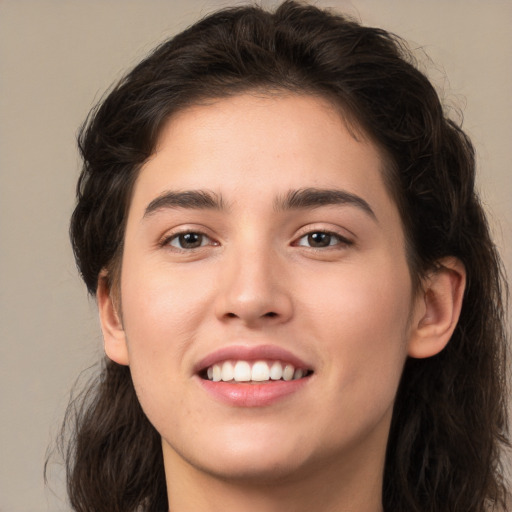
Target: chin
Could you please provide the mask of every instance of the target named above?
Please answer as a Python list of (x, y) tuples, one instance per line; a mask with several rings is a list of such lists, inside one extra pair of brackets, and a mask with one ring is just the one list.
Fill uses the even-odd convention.
[(179, 453), (170, 446), (164, 447), (164, 458), (166, 450), (172, 451), (186, 464), (202, 472), (223, 480), (259, 483), (273, 483), (284, 480), (291, 479), (302, 471), (308, 464), (309, 457), (307, 448), (299, 438), (295, 440), (288, 434), (269, 432), (264, 429), (252, 429), (252, 433), (246, 432), (242, 436), (240, 431), (230, 434), (229, 430), (222, 436), (211, 436), (202, 443), (197, 441), (193, 447), (184, 447)]

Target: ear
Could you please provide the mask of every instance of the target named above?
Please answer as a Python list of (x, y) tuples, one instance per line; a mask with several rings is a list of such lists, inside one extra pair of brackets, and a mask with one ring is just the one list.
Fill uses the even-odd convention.
[(423, 282), (422, 288), (417, 297), (408, 347), (408, 356), (415, 358), (425, 358), (433, 356), (442, 351), (449, 342), (460, 316), (466, 280), (466, 274), (464, 266), (460, 260), (451, 257), (444, 258), (438, 262), (438, 266)]
[(100, 321), (104, 340), (104, 349), (107, 356), (113, 361), (122, 365), (129, 365), (129, 359), (126, 341), (126, 337), (122, 322), (121, 316), (118, 312), (117, 302), (110, 288), (107, 271), (101, 271), (99, 278), (96, 296), (98, 305)]

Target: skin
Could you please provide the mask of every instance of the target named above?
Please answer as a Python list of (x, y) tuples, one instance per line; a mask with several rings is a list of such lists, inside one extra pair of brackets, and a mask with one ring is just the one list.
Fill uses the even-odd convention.
[[(464, 286), (464, 268), (454, 259), (443, 260), (441, 270), (423, 280), (421, 289), (414, 294), (407, 262), (401, 219), (382, 179), (384, 161), (376, 146), (363, 137), (353, 138), (336, 110), (324, 100), (308, 96), (246, 94), (187, 109), (173, 117), (162, 131), (157, 150), (142, 169), (136, 183), (127, 221), (119, 297), (109, 292), (105, 279), (99, 280), (98, 299), (107, 355), (117, 363), (130, 365), (136, 391), (145, 413), (161, 435), (172, 512), (195, 511), (380, 511), (384, 458), (394, 399), (406, 356), (428, 357), (445, 348), (457, 320)], [(219, 348), (233, 345), (256, 346), (264, 344), (286, 349), (305, 361), (315, 372), (299, 390), (265, 407), (237, 407), (214, 398), (202, 388), (195, 370), (199, 361)], [(337, 190), (365, 201), (292, 208), (284, 201), (290, 189)], [(223, 201), (216, 207), (170, 206), (168, 201), (154, 202), (169, 192), (206, 191)], [(200, 248), (180, 248), (179, 233), (204, 233)], [(331, 232), (327, 247), (311, 247), (309, 233)]]

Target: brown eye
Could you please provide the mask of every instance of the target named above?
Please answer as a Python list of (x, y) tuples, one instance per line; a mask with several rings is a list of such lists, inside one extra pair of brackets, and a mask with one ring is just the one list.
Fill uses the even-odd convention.
[(312, 247), (326, 247), (331, 245), (332, 235), (328, 233), (320, 232), (316, 232), (314, 233), (310, 233), (307, 237), (308, 244)]
[(175, 248), (182, 249), (193, 249), (201, 247), (208, 244), (209, 240), (207, 236), (201, 233), (193, 232), (188, 232), (184, 233), (181, 233), (174, 236), (169, 240), (168, 244)]
[(303, 236), (298, 240), (297, 245), (300, 246), (314, 248), (324, 248), (336, 246), (346, 246), (351, 245), (350, 241), (334, 233), (330, 232), (317, 231), (313, 231)]

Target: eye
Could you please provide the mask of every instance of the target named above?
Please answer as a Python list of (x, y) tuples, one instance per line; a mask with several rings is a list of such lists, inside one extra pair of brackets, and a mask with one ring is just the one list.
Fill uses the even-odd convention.
[(208, 245), (215, 245), (213, 241), (206, 235), (202, 233), (198, 232), (194, 232), (184, 232), (176, 234), (172, 236), (165, 241), (165, 245), (169, 245), (177, 249), (186, 250), (196, 249)]
[(305, 247), (318, 248), (323, 248), (335, 246), (340, 245), (351, 245), (351, 242), (343, 237), (334, 233), (325, 231), (313, 231), (303, 236), (297, 241), (296, 245)]

